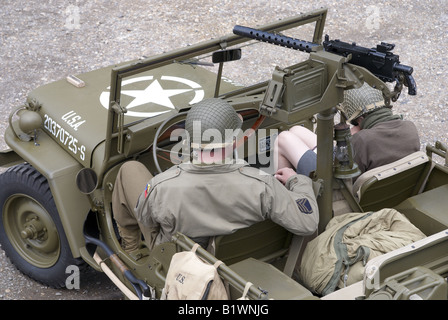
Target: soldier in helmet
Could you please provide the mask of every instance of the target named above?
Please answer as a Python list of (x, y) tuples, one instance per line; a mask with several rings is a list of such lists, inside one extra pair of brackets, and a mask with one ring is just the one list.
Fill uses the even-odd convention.
[(400, 115), (394, 115), (390, 107), (386, 107), (383, 96), (381, 91), (371, 87), (366, 83), (360, 88), (346, 91), (342, 107), (348, 119), (352, 125), (352, 144), (354, 152), (354, 159), (362, 172), (396, 161), (412, 153), (420, 150), (420, 141), (418, 131), (414, 123), (410, 121), (402, 119)]
[[(386, 107), (383, 96), (381, 91), (373, 88), (365, 82), (361, 88), (344, 91), (344, 100), (341, 107), (349, 122), (353, 125), (351, 129), (352, 135), (352, 146), (354, 154), (354, 160), (362, 172), (396, 161), (420, 149), (420, 142), (417, 129), (413, 122), (404, 120), (398, 115), (394, 115), (390, 107)], [(317, 140), (315, 134), (303, 127), (294, 127), (287, 131), (280, 133), (275, 144), (276, 148), (277, 168), (288, 167), (294, 167), (298, 173), (307, 174), (316, 169), (316, 154), (310, 151), (316, 148)]]
[[(114, 188), (112, 202), (114, 217), (117, 222), (124, 249), (129, 252), (138, 249), (142, 231), (147, 246), (151, 249), (154, 245), (171, 240), (173, 233), (180, 232), (206, 247), (211, 236), (225, 235), (268, 218), (296, 235), (311, 235), (317, 228), (319, 216), (317, 203), (310, 178), (292, 173), (284, 185), (272, 176), (250, 166), (245, 161), (228, 161), (232, 157), (233, 135), (228, 133), (240, 129), (242, 121), (231, 105), (220, 99), (206, 99), (192, 106), (186, 117), (185, 126), (193, 150), (191, 161), (179, 164), (153, 177), (149, 173), (142, 163), (134, 161), (125, 162), (119, 171)], [(212, 134), (215, 138), (211, 144), (208, 138)], [(216, 137), (217, 133), (221, 138)]]

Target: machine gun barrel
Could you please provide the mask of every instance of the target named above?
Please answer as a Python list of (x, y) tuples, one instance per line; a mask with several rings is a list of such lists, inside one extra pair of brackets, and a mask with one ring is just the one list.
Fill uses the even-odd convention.
[(314, 47), (317, 47), (318, 45), (314, 43), (285, 36), (260, 30), (242, 26), (236, 25), (233, 30), (234, 34), (250, 38), (269, 43), (285, 47), (310, 53)]

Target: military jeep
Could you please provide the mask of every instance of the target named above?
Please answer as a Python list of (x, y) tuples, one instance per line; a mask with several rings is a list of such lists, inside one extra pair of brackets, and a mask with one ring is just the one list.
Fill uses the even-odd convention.
[[(313, 176), (320, 213), (319, 233), (323, 231), (342, 203), (347, 212), (363, 212), (395, 207), (428, 237), (368, 262), (363, 280), (326, 296), (315, 295), (298, 281), (296, 264), (308, 240), (293, 235), (269, 220), (229, 235), (217, 236), (215, 255), (200, 247), (196, 253), (205, 261), (212, 264), (219, 259), (225, 263), (218, 268), (220, 276), (229, 285), (230, 299), (240, 298), (248, 281), (253, 283), (246, 294), (249, 299), (408, 299), (446, 299), (448, 266), (448, 158), (446, 146), (438, 143), (404, 161), (385, 169), (389, 174), (383, 178), (380, 171), (361, 180), (355, 191), (351, 180), (358, 175), (356, 164), (351, 159), (340, 161), (333, 157), (334, 145), (350, 143), (349, 128), (337, 107), (342, 100), (344, 91), (367, 83), (381, 90), (388, 103), (397, 100), (404, 86), (411, 95), (416, 93), (411, 68), (400, 64), (390, 45), (382, 43), (376, 50), (347, 45), (344, 50), (357, 49), (360, 53), (341, 52), (335, 49), (342, 42), (330, 42), (323, 34), (327, 10), (321, 9), (264, 25), (254, 29), (237, 26), (232, 34), (169, 52), (69, 77), (40, 87), (30, 93), (25, 103), (10, 114), (5, 140), (10, 149), (0, 152), (0, 166), (9, 168), (0, 175), (0, 244), (12, 262), (26, 275), (49, 286), (64, 287), (67, 266), (87, 264), (100, 272), (105, 272), (129, 299), (160, 298), (172, 256), (177, 252), (190, 250), (195, 243), (185, 235), (179, 233), (170, 241), (149, 250), (145, 247), (131, 255), (122, 250), (111, 207), (111, 197), (117, 172), (123, 163), (130, 160), (140, 161), (155, 175), (186, 158), (178, 149), (179, 137), (176, 130), (183, 128), (185, 117), (191, 105), (205, 98), (218, 97), (229, 102), (244, 119), (243, 129), (248, 133), (239, 145), (238, 157), (270, 173), (271, 147), (277, 133), (296, 125), (302, 125), (316, 132), (318, 137), (317, 169)], [(248, 45), (272, 46), (272, 44), (305, 52), (309, 58), (273, 69), (272, 77), (252, 85), (238, 85), (223, 76), (223, 68), (240, 62)], [(308, 42), (285, 36), (281, 33), (314, 23), (313, 39)], [(442, 159), (442, 163), (434, 161), (433, 156)], [(342, 196), (336, 201), (335, 192)]]

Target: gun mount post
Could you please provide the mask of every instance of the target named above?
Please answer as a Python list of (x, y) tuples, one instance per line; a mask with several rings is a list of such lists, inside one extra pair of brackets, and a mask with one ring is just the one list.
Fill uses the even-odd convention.
[(317, 115), (317, 159), (316, 178), (322, 182), (322, 187), (324, 192), (321, 192), (317, 199), (319, 208), (319, 219), (318, 232), (320, 233), (324, 231), (327, 224), (332, 217), (333, 179), (333, 144), (332, 139), (333, 135), (334, 117), (336, 112), (336, 108), (332, 108), (323, 111)]

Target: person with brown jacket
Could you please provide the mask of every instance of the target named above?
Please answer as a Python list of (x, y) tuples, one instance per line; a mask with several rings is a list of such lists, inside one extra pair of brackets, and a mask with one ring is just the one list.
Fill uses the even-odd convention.
[(354, 159), (361, 171), (364, 172), (380, 166), (394, 162), (412, 153), (420, 150), (420, 141), (418, 131), (414, 123), (408, 120), (403, 120), (400, 115), (395, 115), (390, 108), (385, 106), (382, 92), (369, 86), (366, 82), (362, 88), (350, 90), (346, 93), (342, 107), (346, 115), (353, 126), (351, 130), (352, 134), (352, 145), (354, 152)]

